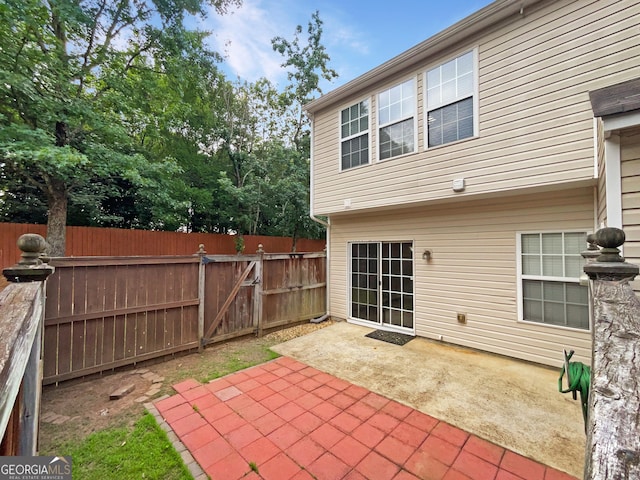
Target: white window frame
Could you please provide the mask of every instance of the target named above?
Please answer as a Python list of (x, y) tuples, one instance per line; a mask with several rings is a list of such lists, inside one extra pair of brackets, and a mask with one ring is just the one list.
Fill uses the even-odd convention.
[[(567, 326), (541, 322), (531, 321), (524, 319), (524, 305), (523, 280), (555, 281), (555, 282), (580, 284), (580, 277), (557, 277), (538, 275), (523, 275), (522, 270), (522, 236), (529, 234), (552, 234), (581, 233), (587, 235), (589, 229), (559, 229), (557, 230), (545, 230), (523, 231), (516, 232), (516, 252), (517, 288), (517, 321), (527, 325), (534, 325), (547, 328), (563, 329), (578, 332), (591, 332), (592, 328), (591, 319), (591, 300), (587, 301), (589, 320), (589, 325), (588, 329)], [(588, 247), (585, 241), (585, 249)], [(588, 293), (590, 299), (590, 290)]]
[[(348, 322), (364, 326), (371, 328), (373, 324), (384, 330), (414, 335), (416, 330), (416, 277), (415, 240), (405, 240), (355, 240), (347, 242), (347, 252), (348, 265), (347, 269), (346, 296), (348, 300), (346, 307), (346, 317)], [(382, 275), (383, 268), (382, 266), (383, 258), (382, 245), (385, 243), (394, 244), (411, 243), (411, 248), (413, 253), (411, 258), (413, 274), (409, 277), (413, 283), (412, 304), (413, 324), (412, 328), (394, 325), (386, 323), (382, 320), (383, 303)], [(352, 316), (352, 305), (353, 301), (352, 294), (353, 290), (352, 245), (356, 244), (378, 244), (377, 273), (379, 283), (377, 287), (377, 297), (378, 321), (375, 322), (357, 318)]]
[[(378, 162), (391, 160), (414, 154), (418, 152), (418, 127), (417, 123), (418, 105), (418, 83), (416, 75), (404, 79), (388, 87), (377, 92), (376, 97), (376, 106), (375, 110), (376, 118), (376, 159)], [(402, 115), (398, 118), (384, 123), (380, 122), (380, 95), (385, 93), (408, 82), (413, 82), (413, 100), (412, 104), (413, 110), (411, 115)], [(389, 126), (407, 121), (411, 118), (413, 122), (413, 151), (385, 158), (381, 158), (381, 150), (380, 146), (381, 134), (382, 129)]]
[[(430, 66), (424, 73), (423, 77), (424, 101), (424, 150), (438, 148), (479, 137), (479, 103), (478, 72), (479, 68), (478, 61), (478, 47), (459, 52), (446, 60)], [(472, 95), (457, 96), (454, 100), (448, 102), (435, 105), (429, 105), (428, 96), (429, 85), (428, 78), (429, 71), (442, 66), (471, 52), (473, 56), (473, 82)], [(472, 136), (433, 146), (429, 146), (429, 112), (457, 103), (468, 98), (472, 98), (473, 112), (473, 132)]]
[[(339, 130), (338, 134), (339, 140), (339, 156), (338, 169), (340, 172), (349, 171), (366, 166), (371, 164), (372, 140), (371, 126), (372, 124), (372, 109), (371, 111), (372, 102), (370, 96), (354, 102), (343, 108), (340, 108), (338, 114), (338, 125)], [(367, 130), (342, 138), (342, 112), (363, 102), (367, 102), (369, 109)], [(343, 142), (355, 139), (368, 134), (368, 155), (367, 162), (350, 168), (344, 169), (342, 165), (342, 154)]]

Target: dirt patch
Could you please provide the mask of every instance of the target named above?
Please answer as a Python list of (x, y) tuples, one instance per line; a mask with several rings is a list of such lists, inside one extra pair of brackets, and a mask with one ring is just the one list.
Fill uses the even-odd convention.
[[(248, 337), (209, 347), (202, 353), (195, 353), (178, 357), (161, 363), (139, 365), (128, 369), (45, 387), (43, 391), (41, 411), (40, 444), (40, 454), (59, 454), (65, 443), (81, 439), (92, 433), (106, 428), (133, 425), (144, 412), (144, 403), (174, 392), (171, 386), (185, 379), (193, 378), (203, 383), (237, 370), (269, 360), (274, 355), (268, 350), (272, 346), (331, 325), (333, 321), (326, 321), (320, 324), (304, 324), (268, 334), (261, 338)], [(134, 385), (134, 390), (117, 400), (109, 400), (110, 394), (127, 385)]]

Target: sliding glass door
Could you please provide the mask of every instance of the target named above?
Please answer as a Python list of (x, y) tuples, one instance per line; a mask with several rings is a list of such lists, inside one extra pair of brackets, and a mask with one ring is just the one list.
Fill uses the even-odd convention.
[(414, 325), (413, 247), (411, 242), (364, 242), (350, 244), (351, 267), (350, 278), (350, 315), (351, 319), (384, 327), (393, 330), (405, 331), (409, 330), (413, 331)]

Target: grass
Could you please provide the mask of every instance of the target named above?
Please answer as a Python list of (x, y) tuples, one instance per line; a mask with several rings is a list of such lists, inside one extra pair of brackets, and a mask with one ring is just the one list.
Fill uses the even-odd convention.
[(106, 429), (92, 434), (79, 443), (67, 443), (62, 454), (72, 456), (73, 480), (101, 480), (109, 478), (117, 478), (123, 480), (155, 479), (178, 480), (192, 480), (192, 476), (169, 440), (165, 432), (160, 428), (151, 414), (147, 413), (130, 428), (123, 427)]
[[(152, 415), (142, 412), (142, 405), (136, 404), (129, 409), (113, 415), (111, 426), (87, 435), (85, 425), (91, 425), (91, 417), (84, 413), (79, 421), (83, 428), (75, 428), (71, 425), (56, 425), (42, 424), (46, 432), (45, 441), (41, 443), (41, 455), (71, 455), (73, 462), (73, 480), (99, 480), (111, 478), (127, 479), (155, 479), (180, 480), (193, 478), (164, 432), (157, 424)], [(270, 349), (282, 340), (260, 338), (222, 344), (201, 354), (178, 358), (153, 368), (165, 378), (162, 393), (174, 394), (170, 386), (187, 378), (193, 378), (202, 383), (278, 358), (279, 354)], [(252, 462), (251, 469), (257, 473), (259, 466)]]
[[(95, 432), (86, 437), (69, 441), (61, 445), (55, 446), (55, 455), (71, 455), (73, 464), (73, 480), (102, 480), (107, 478), (132, 479), (193, 480), (192, 476), (169, 440), (165, 432), (160, 428), (151, 414), (146, 413), (131, 427), (121, 422), (116, 426)], [(229, 374), (280, 357), (267, 345), (247, 347), (239, 344), (234, 346), (229, 345), (227, 350), (217, 361), (213, 362), (202, 357), (203, 362), (192, 366), (192, 370), (180, 368), (176, 381), (192, 376), (203, 383)], [(256, 464), (250, 468), (257, 472)]]
[(243, 351), (239, 350), (232, 352), (224, 362), (217, 364), (214, 370), (197, 379), (202, 383), (207, 383), (212, 380), (216, 379), (234, 372), (248, 368), (274, 359), (281, 356), (266, 346), (263, 346), (260, 353), (256, 356), (255, 354), (252, 358), (247, 358)]

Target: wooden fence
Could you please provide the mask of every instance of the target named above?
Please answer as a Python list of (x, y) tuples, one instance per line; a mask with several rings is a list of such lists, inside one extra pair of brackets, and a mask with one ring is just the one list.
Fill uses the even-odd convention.
[[(232, 235), (200, 233), (189, 233), (86, 227), (67, 227), (66, 256), (129, 256), (136, 255), (149, 256), (172, 255), (188, 255), (194, 253), (199, 244), (204, 244), (208, 254), (236, 254), (236, 236)], [(8, 267), (18, 262), (20, 253), (16, 247), (16, 238), (25, 233), (36, 233), (46, 237), (46, 226), (33, 224), (0, 223), (0, 268)], [(245, 253), (254, 253), (261, 243), (267, 252), (291, 252), (293, 248), (293, 238), (244, 235)], [(297, 239), (295, 251), (306, 252), (322, 251), (325, 246), (325, 240)]]
[(208, 344), (299, 322), (323, 315), (326, 310), (325, 300), (326, 282), (325, 268), (326, 256), (324, 252), (308, 253), (237, 255), (205, 255), (146, 257), (85, 257), (53, 259), (51, 263), (57, 270), (48, 280), (45, 317), (44, 384), (54, 383), (188, 350), (200, 348)]

